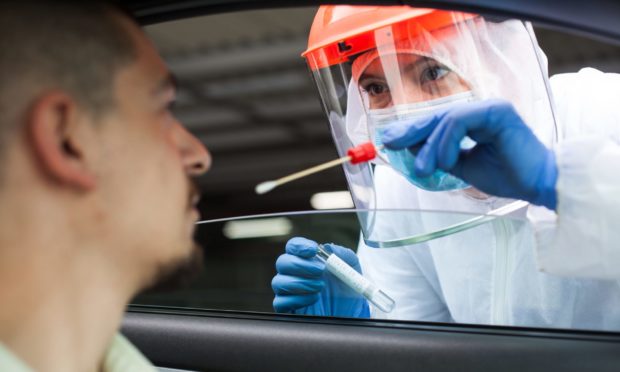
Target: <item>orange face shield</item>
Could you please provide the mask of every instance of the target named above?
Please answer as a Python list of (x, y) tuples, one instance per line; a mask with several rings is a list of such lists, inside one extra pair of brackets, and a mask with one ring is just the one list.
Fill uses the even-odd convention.
[[(322, 6), (319, 10), (313, 23), (309, 38), (307, 50), (301, 55), (306, 59), (311, 70), (323, 68), (349, 61), (351, 57), (368, 50), (375, 49), (385, 40), (393, 40), (398, 41), (415, 39), (421, 33), (440, 29), (476, 17), (474, 14), (429, 9), (413, 8), (406, 6)], [(391, 26), (383, 35), (379, 35), (375, 32), (386, 27)]]

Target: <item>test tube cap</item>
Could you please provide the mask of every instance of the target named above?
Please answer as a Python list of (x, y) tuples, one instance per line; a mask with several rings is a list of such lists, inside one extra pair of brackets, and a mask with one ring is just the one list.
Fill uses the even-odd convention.
[(356, 164), (364, 162), (371, 160), (375, 158), (377, 153), (375, 146), (372, 142), (366, 142), (355, 147), (351, 148), (347, 151), (347, 155), (351, 158), (350, 161), (352, 164)]

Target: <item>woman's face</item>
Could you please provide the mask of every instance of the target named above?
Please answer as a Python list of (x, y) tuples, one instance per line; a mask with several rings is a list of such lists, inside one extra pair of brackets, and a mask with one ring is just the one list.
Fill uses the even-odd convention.
[[(431, 100), (470, 90), (468, 84), (457, 74), (434, 59), (407, 53), (403, 53), (385, 57), (377, 58), (364, 70), (359, 79), (359, 87), (362, 94), (366, 99), (370, 109), (380, 109), (402, 104), (420, 102)], [(394, 65), (398, 63), (398, 72), (388, 70), (391, 74), (385, 75), (383, 65)]]

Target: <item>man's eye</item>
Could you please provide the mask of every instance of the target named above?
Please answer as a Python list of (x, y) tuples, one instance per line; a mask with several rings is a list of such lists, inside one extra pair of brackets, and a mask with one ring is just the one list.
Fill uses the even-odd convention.
[(165, 108), (166, 108), (167, 111), (174, 112), (176, 107), (176, 101), (171, 101), (167, 103)]
[(446, 75), (451, 72), (448, 68), (442, 66), (436, 65), (438, 66), (430, 66), (425, 69), (422, 73), (421, 80), (422, 83), (435, 81), (441, 79)]
[(387, 93), (388, 89), (385, 85), (375, 83), (371, 83), (364, 87), (364, 89), (369, 95), (373, 96), (377, 96), (382, 94)]

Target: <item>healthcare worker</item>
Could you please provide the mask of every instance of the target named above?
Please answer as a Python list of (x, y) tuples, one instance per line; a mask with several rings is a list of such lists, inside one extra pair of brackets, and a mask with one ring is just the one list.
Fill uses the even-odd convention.
[[(591, 163), (618, 155), (613, 150), (596, 153), (598, 143), (613, 149), (612, 138), (620, 138), (620, 114), (615, 114), (612, 98), (620, 95), (620, 77), (588, 69), (547, 80), (546, 58), (538, 46), (530, 24), (515, 20), (492, 22), (474, 14), (405, 7), (324, 6), (319, 9), (310, 34), (308, 50), (304, 54), (318, 86), (338, 150), (342, 154), (352, 146), (370, 140), (387, 145), (373, 165), (344, 166), (350, 189), (357, 208), (380, 209), (443, 210), (482, 214), (513, 203), (515, 197), (532, 203), (515, 213), (529, 220), (534, 228), (504, 220), (482, 225), (449, 237), (409, 246), (405, 237), (399, 248), (374, 249), (399, 233), (416, 227), (431, 230), (446, 224), (449, 214), (418, 213), (383, 215), (379, 212), (360, 215), (363, 237), (357, 252), (330, 243), (325, 246), (384, 289), (397, 303), (390, 314), (368, 306), (367, 301), (334, 278), (316, 257), (316, 242), (300, 237), (291, 239), (276, 264), (278, 273), (272, 282), (276, 311), (306, 314), (487, 324), (620, 330), (620, 286), (617, 281), (563, 277), (541, 272), (536, 266), (561, 272), (573, 258), (558, 253), (554, 208), (580, 223), (584, 220), (570, 210), (573, 199), (576, 206), (589, 205), (580, 192), (598, 192), (594, 206), (600, 208), (602, 193), (579, 177), (579, 164), (594, 164), (592, 170), (604, 178), (606, 164)], [(575, 149), (557, 145), (581, 140), (585, 147)], [(569, 264), (564, 273), (579, 274), (580, 264)], [(588, 257), (584, 247), (577, 257)], [(603, 234), (597, 241), (614, 236)], [(588, 234), (602, 233), (598, 228)], [(598, 247), (589, 251), (596, 256)]]

